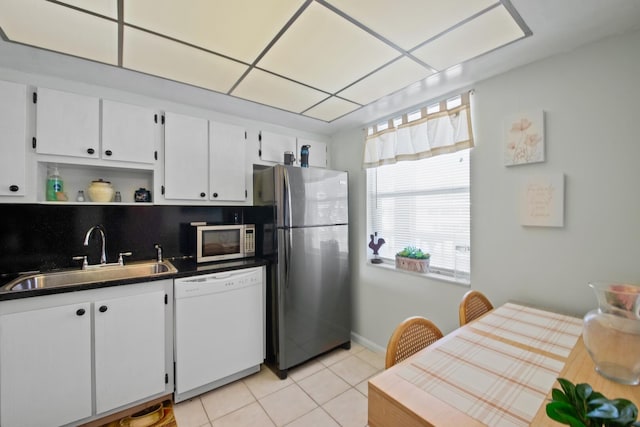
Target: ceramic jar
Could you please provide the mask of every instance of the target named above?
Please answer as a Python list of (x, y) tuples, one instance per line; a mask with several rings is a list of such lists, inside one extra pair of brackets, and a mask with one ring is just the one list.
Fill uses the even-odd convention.
[(96, 202), (101, 202), (103, 203), (112, 201), (114, 194), (114, 190), (110, 182), (99, 179), (91, 182), (91, 184), (88, 188), (88, 194), (91, 201)]
[(606, 378), (619, 383), (631, 385), (640, 384), (640, 286), (625, 284), (595, 282), (589, 284), (596, 294), (598, 301), (598, 308), (590, 311), (584, 316), (584, 328), (583, 335), (585, 346), (595, 365), (596, 371)]

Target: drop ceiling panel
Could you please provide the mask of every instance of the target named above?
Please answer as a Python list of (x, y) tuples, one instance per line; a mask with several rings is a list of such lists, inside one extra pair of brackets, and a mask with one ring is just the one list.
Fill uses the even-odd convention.
[(339, 96), (356, 102), (363, 105), (367, 104), (399, 90), (432, 74), (432, 71), (426, 68), (414, 61), (406, 57), (404, 57), (388, 65), (343, 91), (339, 92)]
[(304, 115), (329, 122), (335, 119), (353, 111), (359, 108), (359, 105), (336, 97), (332, 97), (328, 99), (310, 109), (304, 113)]
[(279, 0), (275, 1), (235, 0), (231, 1), (225, 0), (124, 0), (124, 18), (125, 22), (246, 62), (251, 64), (301, 6), (304, 0)]
[[(324, 121), (332, 121), (364, 106), (413, 87), (432, 88), (440, 81), (449, 79), (455, 69), (460, 73), (465, 65), (453, 66), (532, 34), (511, 6), (508, 11), (500, 0), (206, 0), (0, 0), (0, 30), (9, 40), (114, 65), (189, 84)], [(514, 21), (510, 11), (519, 19)]]
[(110, 64), (117, 64), (117, 24), (112, 21), (96, 17), (92, 15), (52, 3), (39, 0), (19, 0), (14, 1), (2, 0), (0, 4), (0, 26), (8, 38), (18, 42)]
[(117, 0), (60, 0), (61, 2), (83, 9), (102, 15), (109, 17), (113, 19), (117, 19)]
[(458, 64), (511, 42), (525, 36), (522, 30), (504, 6), (500, 5), (459, 27), (428, 43), (412, 52), (413, 55), (439, 70), (445, 69), (453, 65)]
[(209, 89), (223, 93), (227, 93), (248, 67), (238, 62), (232, 61), (216, 55), (138, 30), (125, 26), (124, 30), (123, 67)]
[(398, 56), (399, 52), (379, 40), (322, 5), (314, 2), (299, 17), (258, 63), (259, 67), (328, 92), (334, 93)]
[(450, 28), (459, 22), (470, 17), (496, 3), (496, 0), (395, 0), (391, 2), (387, 0), (327, 0), (333, 5), (393, 43), (406, 50), (410, 50), (431, 38)]
[(232, 95), (262, 104), (274, 106), (278, 108), (293, 112), (299, 113), (326, 98), (329, 95), (305, 86), (257, 69), (253, 69), (232, 92)]

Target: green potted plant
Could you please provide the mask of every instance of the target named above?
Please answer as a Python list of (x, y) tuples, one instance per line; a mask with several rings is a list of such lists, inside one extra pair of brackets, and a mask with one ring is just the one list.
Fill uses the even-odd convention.
[(575, 385), (566, 379), (557, 378), (562, 390), (556, 388), (552, 389), (552, 399), (546, 406), (546, 412), (549, 418), (563, 424), (573, 427), (640, 427), (640, 422), (637, 421), (638, 411), (636, 405), (625, 399), (608, 399), (600, 393), (593, 390), (589, 384), (583, 383)]
[(421, 273), (427, 273), (429, 269), (430, 254), (422, 251), (422, 249), (411, 246), (407, 246), (401, 251), (397, 253), (395, 258), (396, 262), (396, 268), (398, 268)]

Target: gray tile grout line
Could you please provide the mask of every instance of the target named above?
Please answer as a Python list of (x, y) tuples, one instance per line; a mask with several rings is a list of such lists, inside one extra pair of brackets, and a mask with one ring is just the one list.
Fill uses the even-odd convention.
[[(378, 367), (359, 357), (356, 355), (368, 349), (363, 346), (358, 351), (344, 350), (350, 354), (330, 364), (325, 364), (322, 360), (317, 360), (324, 368), (300, 379), (301, 381), (314, 375), (320, 372), (324, 369), (328, 369), (332, 373), (337, 376), (350, 386), (348, 389), (331, 398), (331, 399), (323, 404), (319, 404), (303, 387), (299, 385), (299, 381), (296, 380), (289, 375), (286, 377), (291, 379), (292, 383), (277, 390), (271, 392), (259, 399), (245, 382), (248, 377), (240, 379), (272, 423), (277, 427), (277, 424), (271, 417), (260, 400), (274, 393), (278, 392), (287, 388), (294, 384), (314, 402), (317, 406), (311, 410), (288, 422), (285, 426), (292, 423), (319, 408), (323, 411), (340, 426), (342, 426), (339, 421), (334, 418), (324, 407), (325, 404), (353, 389), (367, 399), (366, 395), (357, 389), (358, 384), (352, 385), (333, 370), (329, 368), (351, 356), (356, 356), (362, 362), (376, 369), (375, 375), (381, 372)], [(203, 426), (211, 426), (214, 421), (228, 415), (243, 409), (255, 402), (249, 403), (217, 418), (211, 419), (202, 401), (201, 396), (197, 396), (199, 402), (208, 420)], [(262, 363), (261, 368), (270, 369)]]

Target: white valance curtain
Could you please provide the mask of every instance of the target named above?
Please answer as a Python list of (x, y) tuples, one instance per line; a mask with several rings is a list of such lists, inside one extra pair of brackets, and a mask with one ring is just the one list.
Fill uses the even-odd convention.
[(470, 93), (466, 92), (455, 98), (441, 101), (436, 107), (424, 107), (419, 112), (406, 114), (394, 119), (390, 119), (384, 129), (379, 130), (379, 125), (374, 126), (371, 132), (367, 135), (365, 143), (363, 167), (368, 168), (395, 163), (402, 160), (415, 160), (473, 147), (473, 139), (470, 114)]

